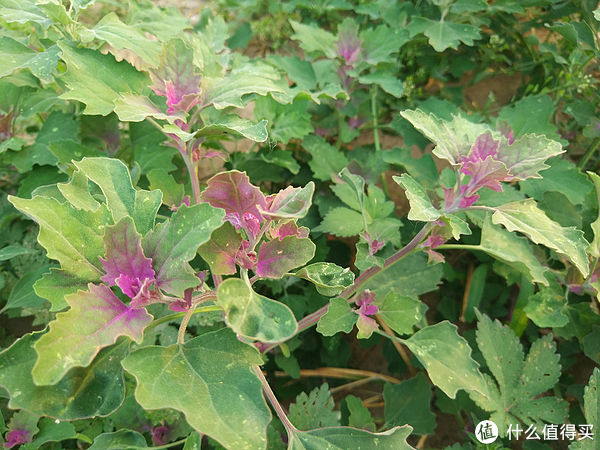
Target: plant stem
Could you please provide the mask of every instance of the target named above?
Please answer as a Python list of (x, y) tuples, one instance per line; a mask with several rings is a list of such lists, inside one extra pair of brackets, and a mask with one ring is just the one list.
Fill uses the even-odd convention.
[[(180, 312), (159, 318), (154, 321), (149, 325), (144, 330), (149, 330), (155, 327), (165, 323), (170, 322), (185, 316), (186, 312)], [(192, 314), (197, 314), (207, 312), (217, 311), (221, 311), (223, 309), (219, 306), (215, 305), (209, 306), (196, 308)]]
[(443, 244), (437, 247), (436, 246), (436, 250), (447, 250), (451, 249), (460, 250), (468, 250), (470, 251), (475, 250), (479, 250), (484, 251), (481, 246), (482, 245), (476, 244), (478, 245), (456, 244)]
[(196, 204), (200, 203), (200, 189), (197, 171), (197, 164), (193, 163), (191, 154), (184, 153), (182, 149), (182, 155), (184, 159), (188, 172), (192, 186), (192, 188), (194, 199), (194, 203)]
[(166, 449), (169, 448), (182, 444), (186, 442), (187, 438), (186, 438), (166, 444), (160, 446), (148, 447), (146, 447), (150, 450)]
[(377, 87), (374, 85), (371, 89), (371, 112), (373, 124), (373, 128), (374, 142), (376, 153), (381, 151), (378, 129), (378, 125), (377, 106), (376, 102), (377, 92)]
[[(369, 269), (356, 278), (354, 283), (343, 291), (339, 296), (348, 300), (368, 281), (377, 274), (385, 270), (413, 251), (417, 246), (427, 235), (433, 227), (432, 223), (428, 223), (420, 230), (408, 244), (393, 255), (384, 262), (383, 267), (375, 266)], [(298, 322), (298, 327), (297, 334), (316, 324), (319, 320), (328, 311), (328, 304), (305, 317)], [(262, 354), (270, 350), (279, 345), (274, 343), (265, 345), (261, 350)]]
[[(393, 345), (400, 355), (407, 367), (411, 375), (412, 376), (416, 376), (417, 372), (410, 362), (410, 358), (408, 354), (402, 345), (396, 341), (392, 341)], [(382, 317), (377, 314), (375, 317), (385, 332), (391, 335), (394, 335), (394, 332), (385, 322)]]
[(580, 160), (577, 165), (580, 169), (584, 169), (587, 163), (595, 153), (598, 149), (600, 146), (600, 139), (596, 138), (592, 142), (588, 149), (584, 155)]
[(195, 305), (192, 305), (185, 313), (185, 314), (180, 325), (179, 331), (178, 334), (178, 341), (177, 339), (178, 344), (184, 344), (185, 338), (185, 332), (188, 324), (193, 314), (195, 309)]
[(293, 435), (297, 430), (294, 426), (289, 420), (285, 412), (280, 404), (277, 399), (264, 375), (258, 366), (253, 366), (252, 371), (254, 372), (261, 382), (263, 390), (267, 398), (284, 426), (285, 427), (289, 437), (291, 439)]

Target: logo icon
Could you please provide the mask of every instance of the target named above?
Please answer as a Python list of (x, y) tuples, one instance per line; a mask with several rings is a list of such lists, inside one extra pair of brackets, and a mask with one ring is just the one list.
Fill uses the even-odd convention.
[(485, 420), (478, 423), (475, 429), (475, 436), (479, 442), (485, 444), (489, 444), (495, 442), (498, 437), (498, 427), (493, 421)]

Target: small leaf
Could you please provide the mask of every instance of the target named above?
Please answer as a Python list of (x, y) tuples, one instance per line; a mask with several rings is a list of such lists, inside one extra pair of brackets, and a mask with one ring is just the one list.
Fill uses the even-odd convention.
[(399, 295), (393, 291), (389, 291), (382, 300), (375, 300), (374, 304), (378, 306), (378, 313), (381, 317), (393, 330), (399, 334), (409, 334), (413, 332), (413, 327), (423, 319), (427, 306), (417, 299), (410, 297)]
[(410, 210), (408, 216), (409, 220), (415, 220), (427, 222), (431, 222), (436, 220), (441, 216), (441, 212), (433, 206), (424, 188), (408, 174), (404, 174), (400, 177), (396, 176), (392, 177), (395, 182), (403, 187), (410, 204)]
[(544, 288), (534, 295), (529, 297), (525, 306), (524, 310), (528, 317), (539, 327), (561, 327), (569, 324), (569, 317), (565, 314), (568, 305), (564, 295), (559, 295), (550, 288)]
[(119, 336), (127, 336), (139, 343), (142, 339), (143, 330), (154, 318), (143, 309), (132, 309), (121, 302), (107, 286), (90, 284), (88, 291), (73, 294), (66, 298), (71, 307), (68, 311), (57, 314), (56, 318), (49, 326), (49, 332), (42, 336), (35, 344), (38, 359), (32, 371), (34, 382), (39, 385), (52, 385), (58, 383), (68, 370), (74, 367), (86, 367), (103, 347), (114, 344)]
[(276, 239), (264, 242), (260, 245), (257, 258), (256, 273), (259, 277), (272, 278), (282, 278), (286, 273), (295, 268), (305, 264), (314, 257), (316, 246), (309, 238), (299, 238), (296, 236), (287, 236), (280, 240)]
[(376, 428), (374, 421), (368, 408), (365, 407), (361, 399), (352, 395), (348, 395), (344, 400), (349, 413), (348, 424), (351, 427), (362, 429), (373, 432)]
[(333, 450), (343, 450), (351, 448), (359, 448), (362, 450), (410, 450), (414, 448), (405, 441), (413, 429), (409, 426), (396, 427), (384, 432), (374, 433), (349, 427), (328, 427), (302, 432), (297, 430), (289, 439), (289, 443), (288, 450), (299, 450), (318, 449), (325, 448)]
[(358, 316), (354, 311), (348, 302), (348, 301), (342, 298), (331, 298), (327, 311), (324, 316), (319, 319), (316, 327), (318, 332), (325, 336), (333, 336), (339, 332), (350, 333), (358, 320)]
[(145, 409), (173, 408), (184, 413), (189, 424), (200, 433), (208, 435), (227, 448), (243, 449), (250, 448), (266, 448), (266, 428), (271, 419), (271, 414), (262, 396), (261, 383), (251, 371), (251, 367), (262, 364), (262, 360), (255, 348), (243, 343), (228, 328), (217, 331), (206, 333), (183, 344), (172, 345), (168, 347), (150, 346), (141, 348), (131, 353), (122, 363), (123, 367), (136, 378), (137, 385), (135, 395), (137, 402)]
[(401, 98), (404, 92), (404, 88), (400, 79), (392, 73), (385, 71), (377, 71), (364, 75), (358, 77), (358, 82), (369, 85), (374, 84), (379, 86), (387, 93), (397, 98)]
[(224, 212), (207, 204), (197, 204), (190, 207), (183, 205), (172, 215), (170, 219), (160, 224), (143, 238), (143, 246), (144, 254), (151, 257), (154, 270), (156, 274), (157, 285), (171, 295), (182, 297), (186, 289), (198, 286), (200, 282), (187, 262), (192, 260), (196, 254), (198, 247), (208, 241), (212, 232), (222, 224)]
[(480, 30), (477, 26), (452, 22), (443, 20), (439, 21), (435, 21), (424, 17), (415, 17), (408, 26), (409, 31), (412, 36), (423, 32), (429, 39), (430, 45), (438, 52), (442, 52), (449, 48), (457, 49), (461, 42), (472, 47), (475, 41), (481, 38)]
[(302, 146), (311, 154), (312, 158), (309, 164), (315, 178), (324, 181), (329, 181), (333, 176), (338, 174), (348, 163), (346, 156), (334, 147), (329, 144), (321, 137), (310, 135), (303, 139)]
[(343, 268), (332, 263), (320, 262), (306, 266), (298, 271), (293, 275), (307, 280), (314, 284), (318, 292), (322, 295), (331, 297), (337, 295), (354, 282), (354, 273), (348, 268)]
[(129, 341), (124, 339), (115, 345), (101, 350), (89, 366), (73, 368), (56, 384), (51, 386), (41, 386), (34, 384), (31, 372), (38, 357), (33, 347), (34, 343), (41, 337), (41, 333), (31, 333), (17, 340), (7, 349), (0, 353), (0, 385), (6, 388), (10, 396), (9, 407), (15, 409), (23, 409), (62, 420), (72, 420), (98, 416), (106, 416), (115, 410), (122, 404), (125, 394), (125, 385), (120, 361), (128, 353)]
[(19, 308), (28, 308), (40, 306), (44, 303), (43, 299), (36, 295), (33, 288), (33, 284), (43, 276), (49, 269), (48, 265), (40, 268), (29, 271), (18, 280), (11, 291), (5, 305), (0, 311), (3, 312), (10, 309)]
[(436, 417), (431, 411), (430, 406), (432, 394), (432, 389), (423, 373), (420, 373), (415, 377), (404, 381), (398, 384), (392, 384), (386, 383), (384, 388), (383, 395), (385, 403), (385, 418), (387, 427), (409, 424), (413, 429), (414, 434), (420, 435), (433, 434), (436, 423)]
[(304, 188), (297, 188), (290, 186), (280, 191), (273, 197), (268, 209), (265, 211), (261, 210), (262, 214), (267, 216), (281, 218), (292, 218), (296, 219), (303, 218), (307, 213), (311, 205), (314, 191), (314, 184), (311, 180)]
[(209, 265), (212, 273), (216, 275), (230, 275), (236, 273), (236, 256), (242, 245), (242, 236), (236, 232), (234, 228), (230, 223), (226, 222), (220, 227), (212, 232), (211, 236), (209, 241), (199, 247), (198, 253)]
[(319, 226), (315, 228), (315, 231), (319, 231), (342, 237), (356, 236), (364, 230), (364, 219), (362, 214), (351, 209), (343, 207), (335, 207), (328, 212)]
[(599, 206), (599, 216), (591, 225), (592, 230), (594, 234), (594, 239), (590, 245), (588, 250), (593, 257), (598, 258), (600, 257), (600, 176), (593, 172), (588, 171), (587, 174), (591, 177), (595, 187), (596, 197), (597, 203)]
[(281, 342), (293, 336), (297, 329), (297, 324), (293, 313), (286, 305), (260, 295), (255, 292), (242, 280), (238, 278), (229, 278), (219, 285), (217, 294), (218, 298), (217, 302), (224, 309), (228, 325), (237, 333), (247, 338), (265, 342)]
[(456, 326), (446, 321), (434, 325), (425, 327), (404, 342), (424, 366), (432, 382), (441, 389), (451, 398), (454, 399), (458, 390), (474, 391), (485, 395), (488, 390), (486, 382), (479, 370), (478, 365), (471, 357), (471, 349), (465, 339), (458, 335)]
[(289, 409), (289, 418), (296, 428), (303, 430), (339, 425), (339, 414), (333, 410), (335, 403), (330, 391), (327, 382), (312, 390), (308, 395), (303, 392), (297, 396), (295, 402), (290, 404)]
[(526, 235), (534, 242), (545, 246), (567, 257), (580, 271), (585, 278), (589, 274), (589, 267), (586, 252), (588, 244), (583, 236), (583, 232), (573, 227), (565, 228), (548, 218), (544, 212), (538, 208), (536, 203), (532, 198), (522, 201), (510, 203), (497, 207), (492, 217), (493, 223), (503, 225), (510, 231), (518, 231)]
[(136, 450), (142, 448), (147, 448), (146, 440), (143, 435), (136, 431), (125, 429), (121, 429), (117, 431), (108, 433), (102, 433), (95, 438), (93, 444), (88, 448), (92, 450)]
[(24, 247), (16, 244), (11, 244), (13, 245), (8, 245), (0, 249), (0, 261), (4, 261), (9, 260), (17, 256), (34, 253), (34, 249)]

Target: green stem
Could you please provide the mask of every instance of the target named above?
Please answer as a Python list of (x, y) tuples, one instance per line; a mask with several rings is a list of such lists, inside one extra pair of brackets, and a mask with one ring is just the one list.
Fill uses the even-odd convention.
[(437, 247), (436, 246), (436, 250), (456, 249), (459, 250), (479, 250), (484, 251), (480, 244), (476, 245), (456, 244), (444, 244)]
[(185, 332), (188, 324), (193, 314), (196, 307), (197, 306), (193, 305), (185, 312), (185, 314), (180, 325), (179, 331), (178, 334), (178, 341), (177, 339), (178, 344), (184, 344), (185, 338)]
[(186, 442), (187, 438), (186, 438), (166, 444), (160, 446), (148, 447), (146, 447), (150, 450), (166, 449), (169, 448), (173, 447), (177, 445), (183, 444)]
[(263, 390), (266, 396), (286, 430), (291, 441), (292, 436), (298, 431), (290, 421), (282, 407), (278, 401), (269, 384), (264, 375), (258, 366), (253, 366), (252, 370), (261, 382)]
[(374, 85), (371, 89), (371, 112), (373, 125), (374, 143), (376, 151), (377, 152), (381, 151), (381, 147), (379, 138), (378, 127), (377, 105), (376, 101), (377, 93), (377, 87)]
[[(365, 284), (376, 275), (390, 267), (401, 259), (414, 251), (419, 243), (423, 241), (433, 227), (433, 223), (427, 223), (408, 244), (386, 260), (382, 267), (376, 266), (370, 268), (357, 277), (352, 285), (346, 289), (338, 296), (348, 300)], [(321, 317), (327, 312), (328, 304), (305, 317), (298, 322), (298, 328), (296, 334), (307, 329), (316, 324)], [(263, 354), (280, 344), (266, 344), (260, 349)]]
[[(152, 322), (145, 330), (149, 330), (155, 327), (163, 324), (169, 322), (171, 322), (185, 316), (186, 312), (175, 313), (170, 315), (161, 317)], [(214, 311), (220, 311), (223, 309), (219, 306), (215, 305), (210, 306), (195, 308), (192, 314), (196, 314)]]
[(194, 203), (196, 204), (200, 203), (200, 189), (197, 170), (197, 165), (192, 160), (192, 154), (184, 147), (181, 151), (183, 157), (186, 165), (192, 186), (193, 193), (194, 199)]
[(577, 165), (580, 169), (584, 169), (587, 163), (590, 159), (596, 152), (600, 146), (600, 139), (596, 137), (592, 142), (588, 149), (584, 155), (580, 160)]

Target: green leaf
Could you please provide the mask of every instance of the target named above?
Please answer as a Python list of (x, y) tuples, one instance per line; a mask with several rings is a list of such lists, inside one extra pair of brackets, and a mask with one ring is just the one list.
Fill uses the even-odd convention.
[(264, 120), (257, 122), (244, 119), (232, 114), (228, 114), (221, 117), (209, 118), (200, 129), (196, 133), (196, 137), (209, 136), (219, 136), (229, 134), (235, 136), (240, 136), (251, 140), (255, 142), (266, 142), (268, 135), (266, 127), (268, 122)]
[(100, 208), (94, 212), (76, 209), (66, 203), (61, 203), (54, 199), (39, 196), (31, 199), (25, 199), (9, 196), (9, 200), (14, 206), (37, 222), (40, 227), (38, 238), (39, 243), (46, 249), (48, 258), (55, 259), (60, 262), (63, 269), (78, 276), (87, 281), (98, 280), (103, 273), (99, 258), (104, 252), (103, 234), (105, 225), (111, 223), (111, 219), (106, 208)]
[(136, 431), (125, 429), (121, 429), (115, 432), (103, 433), (95, 437), (93, 444), (88, 448), (92, 450), (136, 450), (140, 448), (147, 448), (146, 440), (143, 435)]
[(122, 361), (123, 367), (136, 378), (137, 384), (135, 395), (137, 401), (144, 409), (173, 408), (184, 413), (189, 424), (200, 433), (208, 435), (227, 448), (245, 449), (250, 448), (266, 448), (266, 428), (271, 419), (271, 414), (262, 396), (261, 383), (251, 371), (251, 367), (262, 364), (262, 359), (255, 348), (243, 343), (228, 328), (217, 331), (206, 333), (187, 342), (166, 347), (152, 346), (139, 348)]
[(34, 290), (37, 295), (50, 301), (51, 305), (50, 311), (54, 312), (62, 310), (68, 307), (65, 296), (87, 288), (88, 281), (81, 278), (67, 271), (54, 268), (51, 268), (49, 273), (42, 276), (34, 285)]
[(121, 50), (125, 49), (132, 51), (136, 56), (144, 60), (150, 67), (154, 67), (158, 66), (158, 60), (162, 50), (161, 42), (150, 40), (140, 31), (136, 27), (123, 23), (113, 11), (104, 16), (91, 30), (95, 38), (107, 42), (111, 47)]
[(404, 342), (424, 366), (432, 382), (441, 389), (449, 397), (454, 399), (458, 390), (474, 391), (486, 395), (488, 388), (476, 362), (471, 358), (471, 349), (465, 339), (458, 335), (456, 326), (447, 321), (443, 321), (434, 325), (425, 327)]
[(542, 265), (535, 255), (532, 248), (525, 238), (519, 237), (512, 233), (508, 232), (500, 227), (493, 225), (490, 216), (487, 215), (483, 224), (480, 245), (473, 248), (481, 250), (509, 265), (520, 272), (528, 276), (534, 282), (548, 286), (548, 280), (544, 277), (548, 269)]
[(7, 349), (0, 353), (0, 383), (10, 394), (9, 408), (24, 409), (40, 415), (45, 415), (62, 420), (72, 420), (98, 416), (106, 416), (118, 408), (123, 401), (125, 394), (125, 386), (120, 361), (128, 353), (129, 343), (125, 338), (116, 345), (103, 349), (86, 368), (72, 368), (57, 384), (50, 386), (40, 386), (35, 384), (30, 373), (38, 357), (32, 345), (41, 338), (41, 333), (31, 333), (17, 340)]
[(100, 158), (85, 158), (78, 162), (74, 162), (75, 166), (88, 178), (99, 186), (105, 196), (107, 205), (113, 217), (115, 224), (127, 215), (133, 219), (138, 232), (143, 235), (153, 228), (156, 214), (162, 202), (162, 195), (160, 191), (150, 191), (134, 189), (129, 171), (123, 162), (117, 159), (98, 157)]
[(385, 427), (389, 427), (408, 424), (413, 428), (413, 433), (419, 435), (433, 434), (436, 423), (436, 418), (430, 409), (432, 389), (423, 373), (419, 373), (417, 376), (397, 384), (386, 383), (384, 387), (383, 396), (385, 403), (385, 418), (386, 422)]
[(222, 209), (213, 207), (205, 202), (188, 207), (183, 205), (172, 215), (170, 219), (160, 224), (143, 238), (143, 249), (145, 255), (152, 255), (152, 262), (156, 275), (157, 285), (171, 295), (183, 297), (185, 289), (198, 286), (200, 282), (188, 262), (195, 257), (198, 247), (209, 240), (212, 232), (222, 224), (225, 214)]
[(352, 395), (348, 395), (344, 400), (349, 413), (348, 424), (351, 427), (362, 429), (373, 432), (376, 427), (368, 407), (365, 407), (361, 399)]
[(39, 24), (46, 29), (52, 24), (52, 21), (44, 11), (38, 7), (35, 1), (29, 0), (0, 0), (0, 17), (8, 23), (17, 23), (24, 24), (30, 22), (34, 22)]
[(403, 174), (401, 177), (395, 176), (392, 177), (394, 181), (405, 189), (405, 192), (410, 204), (410, 210), (408, 216), (409, 220), (415, 220), (427, 222), (431, 222), (436, 220), (441, 216), (441, 212), (436, 209), (432, 204), (424, 188), (408, 174)]
[(488, 378), (489, 394), (486, 398), (472, 392), (472, 398), (485, 410), (493, 412), (489, 420), (494, 421), (503, 435), (511, 422), (516, 424), (516, 418), (524, 423), (536, 424), (541, 428), (542, 421), (553, 423), (563, 423), (566, 418), (568, 405), (566, 401), (552, 396), (538, 397), (543, 393), (555, 385), (560, 377), (559, 357), (550, 334), (532, 343), (527, 359), (523, 360), (523, 348), (517, 337), (509, 327), (503, 325), (497, 320), (492, 322), (488, 317), (477, 312), (478, 319), (477, 342), (487, 364), (497, 383)]
[(297, 429), (304, 430), (339, 425), (339, 414), (333, 410), (335, 403), (333, 398), (329, 390), (328, 384), (324, 383), (319, 387), (314, 388), (308, 395), (304, 392), (297, 396), (295, 402), (289, 405), (289, 419)]
[(539, 327), (561, 327), (567, 325), (569, 318), (565, 313), (568, 305), (564, 295), (559, 295), (553, 289), (547, 288), (543, 288), (537, 293), (529, 298), (524, 308), (525, 314)]
[(590, 245), (588, 250), (592, 256), (596, 258), (600, 258), (600, 176), (593, 172), (588, 171), (587, 173), (591, 178), (594, 184), (596, 195), (597, 203), (599, 207), (599, 216), (591, 225), (592, 230), (594, 235), (594, 239)]
[(364, 230), (364, 222), (362, 214), (351, 209), (343, 207), (335, 207), (328, 212), (319, 226), (314, 229), (316, 231), (320, 231), (342, 237), (348, 237), (357, 235)]
[(430, 45), (438, 52), (442, 52), (449, 48), (457, 49), (461, 42), (472, 47), (475, 41), (481, 38), (480, 30), (477, 26), (452, 22), (443, 20), (441, 21), (436, 21), (423, 17), (416, 17), (409, 23), (408, 27), (411, 37), (420, 33), (424, 33), (429, 39)]
[(294, 235), (282, 238), (264, 242), (260, 245), (257, 258), (256, 272), (257, 276), (267, 278), (282, 278), (286, 273), (295, 268), (305, 264), (314, 257), (316, 248), (315, 244), (309, 238), (300, 238)]
[[(597, 439), (597, 431), (600, 427), (600, 396), (598, 392), (600, 388), (600, 370), (597, 366), (590, 377), (588, 384), (585, 388), (583, 398), (584, 402), (583, 407), (586, 423), (592, 426), (591, 430), (589, 430), (592, 438)], [(570, 450), (595, 450), (596, 444), (594, 440), (587, 438), (583, 440), (583, 433), (579, 432), (582, 439), (571, 443), (569, 447)], [(596, 19), (600, 20), (600, 14), (598, 14)], [(595, 12), (600, 12), (600, 9)]]
[(519, 183), (521, 191), (539, 201), (544, 200), (544, 194), (548, 191), (552, 191), (559, 192), (565, 195), (571, 203), (575, 205), (584, 204), (588, 195), (592, 192), (593, 186), (587, 177), (572, 163), (565, 159), (554, 158), (549, 161), (550, 167), (544, 171), (543, 178), (524, 180)]
[(315, 187), (314, 182), (310, 181), (302, 188), (297, 188), (289, 186), (274, 195), (268, 209), (260, 209), (260, 212), (264, 215), (273, 217), (284, 218), (299, 219), (305, 217), (312, 203), (312, 199)]
[(421, 322), (428, 307), (419, 300), (412, 297), (402, 296), (393, 291), (389, 291), (382, 300), (376, 299), (374, 303), (379, 307), (378, 313), (381, 317), (393, 330), (399, 334), (410, 334), (413, 330), (413, 326)]
[(496, 208), (492, 218), (493, 224), (502, 224), (510, 231), (518, 231), (526, 235), (534, 242), (545, 246), (567, 257), (580, 271), (585, 278), (589, 274), (589, 269), (586, 250), (589, 245), (583, 236), (583, 232), (572, 227), (565, 228), (548, 218), (543, 211), (538, 208), (536, 203), (532, 198), (522, 201), (509, 203)]
[(198, 254), (209, 264), (211, 271), (214, 275), (231, 275), (236, 273), (236, 256), (241, 247), (243, 240), (242, 236), (236, 232), (235, 228), (228, 222), (226, 222), (212, 233), (209, 241), (199, 247)]
[(125, 61), (117, 62), (112, 55), (104, 55), (99, 52), (90, 49), (73, 47), (63, 41), (59, 41), (59, 46), (62, 51), (62, 58), (67, 66), (67, 70), (61, 78), (66, 84), (69, 90), (61, 95), (61, 98), (80, 101), (87, 104), (83, 114), (93, 114), (106, 115), (114, 110), (114, 103), (121, 94), (141, 92), (142, 88), (149, 85), (150, 81), (147, 75), (136, 70)]
[(21, 448), (21, 450), (34, 450), (42, 448), (43, 445), (49, 442), (58, 442), (70, 439), (75, 439), (77, 434), (72, 423), (68, 422), (63, 422), (57, 423), (51, 418), (46, 417), (41, 419), (38, 424), (39, 430), (34, 439), (31, 443), (24, 444)]
[(10, 309), (19, 308), (27, 308), (41, 306), (44, 301), (34, 291), (33, 284), (43, 276), (50, 269), (46, 266), (29, 271), (19, 279), (12, 289), (4, 306), (0, 311), (3, 312)]
[(319, 319), (316, 329), (320, 333), (325, 336), (333, 336), (339, 332), (350, 333), (358, 320), (358, 316), (354, 311), (348, 302), (348, 301), (342, 298), (331, 298), (327, 311), (324, 316)]
[(498, 116), (498, 122), (508, 124), (516, 136), (524, 135), (529, 133), (533, 134), (544, 135), (548, 138), (563, 142), (560, 138), (555, 127), (552, 123), (552, 119), (555, 109), (552, 99), (547, 95), (534, 95), (525, 97), (513, 104), (503, 107)]
[(360, 32), (360, 38), (362, 39), (363, 59), (370, 64), (375, 65), (390, 62), (392, 54), (398, 52), (403, 45), (410, 40), (409, 35), (405, 28), (401, 27), (397, 27), (391, 28), (385, 25), (379, 25), (372, 28), (366, 28)]
[(157, 189), (161, 191), (163, 195), (162, 202), (166, 205), (172, 207), (181, 205), (185, 193), (184, 186), (176, 181), (173, 176), (163, 169), (153, 169), (147, 173), (147, 177), (150, 184), (150, 189), (153, 190)]
[(335, 58), (337, 54), (336, 42), (337, 40), (333, 34), (319, 27), (311, 25), (306, 25), (290, 19), (290, 23), (295, 32), (291, 37), (291, 38), (300, 42), (300, 46), (304, 51), (309, 53), (314, 52), (321, 52), (329, 58)]
[(332, 263), (320, 262), (306, 266), (298, 271), (293, 275), (307, 280), (314, 284), (318, 292), (322, 295), (331, 297), (337, 295), (354, 282), (354, 273), (348, 268), (343, 268)]
[(412, 430), (410, 426), (398, 427), (379, 433), (374, 433), (349, 427), (327, 427), (303, 432), (297, 431), (289, 438), (289, 443), (288, 450), (310, 450), (314, 449), (345, 450), (351, 448), (359, 448), (362, 450), (409, 450), (413, 448), (406, 441)]
[(443, 271), (443, 264), (429, 265), (427, 262), (427, 257), (422, 253), (413, 253), (403, 258), (392, 265), (387, 267), (369, 280), (363, 287), (376, 292), (378, 298), (384, 296), (389, 292), (393, 291), (398, 295), (410, 297), (415, 297), (422, 294), (436, 289), (441, 279)]
[(140, 122), (149, 117), (160, 120), (165, 120), (172, 124), (176, 120), (180, 120), (185, 121), (186, 117), (185, 112), (179, 111), (173, 114), (166, 114), (146, 96), (133, 93), (122, 93), (119, 97), (114, 99), (113, 103), (115, 112), (121, 121), (134, 122)]
[(312, 135), (306, 137), (302, 142), (302, 146), (311, 154), (312, 160), (308, 163), (314, 175), (314, 177), (322, 181), (329, 181), (333, 175), (337, 175), (348, 163), (346, 156), (334, 147), (329, 144), (322, 138), (317, 136)]
[(247, 338), (265, 342), (281, 342), (293, 336), (297, 329), (297, 323), (291, 310), (285, 305), (276, 301), (260, 295), (255, 292), (242, 280), (238, 278), (229, 278), (219, 285), (217, 294), (218, 298), (217, 303), (224, 309), (228, 325), (237, 333)]
[(114, 344), (120, 336), (127, 336), (141, 344), (144, 329), (154, 318), (143, 309), (133, 309), (123, 304), (107, 286), (90, 284), (88, 291), (80, 291), (67, 297), (66, 301), (72, 307), (68, 311), (57, 314), (56, 318), (49, 326), (49, 332), (42, 336), (35, 344), (38, 359), (32, 371), (34, 382), (39, 385), (50, 385), (58, 383), (68, 370), (75, 366), (87, 367), (102, 348)]
[(34, 250), (30, 248), (27, 248), (17, 244), (12, 244), (4, 247), (0, 250), (0, 261), (4, 261), (9, 260), (17, 256), (34, 253)]
[(452, 120), (448, 121), (442, 120), (432, 114), (428, 114), (421, 110), (405, 110), (400, 113), (406, 119), (418, 130), (436, 145), (432, 153), (439, 158), (448, 160), (451, 164), (456, 165), (460, 159), (467, 156), (479, 136), (490, 130), (487, 126), (471, 122), (461, 115), (452, 116)]
[(397, 98), (401, 98), (404, 92), (404, 88), (400, 79), (392, 73), (385, 71), (375, 71), (358, 77), (358, 82), (369, 85), (373, 84), (377, 85), (387, 93)]
[(55, 45), (51, 46), (43, 52), (37, 52), (9, 37), (0, 37), (0, 57), (7, 62), (0, 71), (0, 78), (10, 74), (16, 70), (27, 68), (37, 77), (43, 82), (48, 83), (53, 81), (52, 73), (57, 66), (60, 49)]
[(431, 189), (437, 186), (439, 176), (437, 167), (433, 158), (430, 154), (424, 154), (418, 159), (412, 157), (410, 148), (402, 148), (396, 147), (383, 153), (383, 159), (386, 163), (403, 166), (411, 177), (426, 188)]

